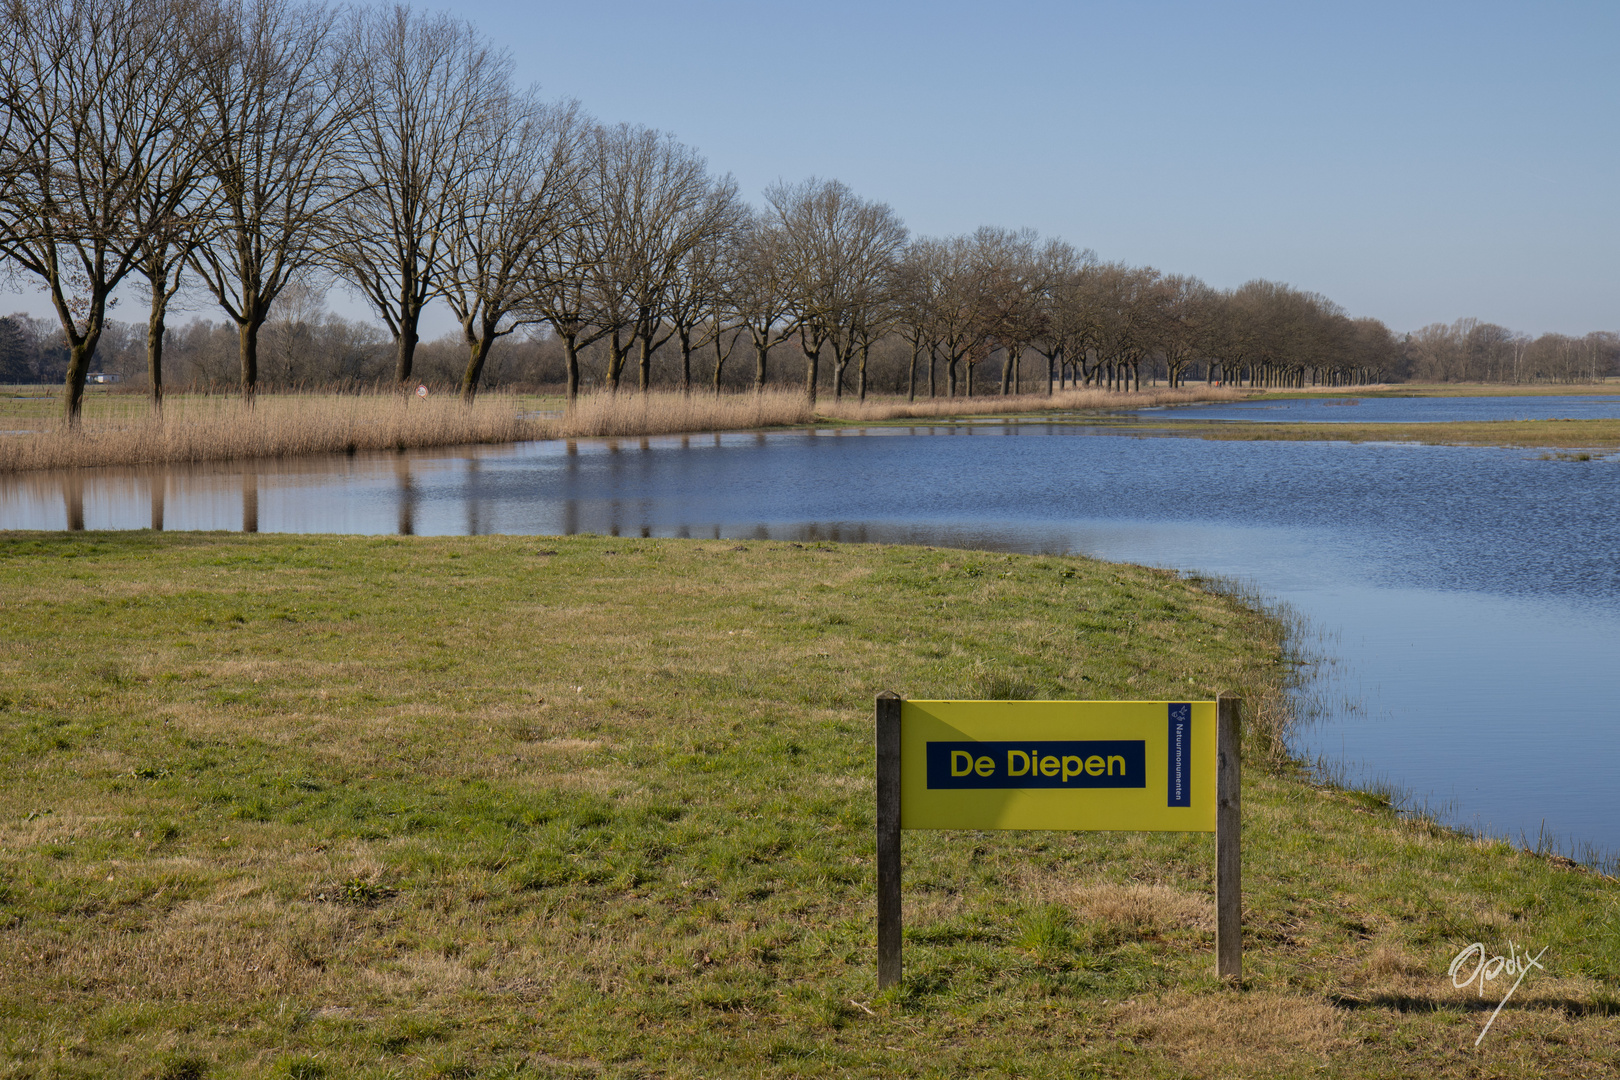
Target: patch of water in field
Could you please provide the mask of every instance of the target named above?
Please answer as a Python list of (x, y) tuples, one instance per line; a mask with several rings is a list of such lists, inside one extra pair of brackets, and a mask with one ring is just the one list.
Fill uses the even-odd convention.
[(1196, 405), (1136, 410), (1141, 419), (1166, 420), (1339, 423), (1413, 423), (1620, 418), (1620, 394), (1610, 395), (1440, 397), (1435, 398), (1363, 397), (1282, 399)]
[(1620, 750), (1615, 693), (1620, 677), (1620, 461), (1542, 461), (1539, 451), (1323, 442), (1233, 442), (1138, 437), (1045, 423), (712, 435), (373, 455), (295, 462), (45, 473), (0, 479), (0, 527), (222, 529), (304, 532), (458, 534), (600, 534), (921, 543), (1038, 552), (1072, 552), (1235, 577), (1294, 607), (1328, 635), (1337, 662), (1322, 685), (1336, 714), (1304, 733), (1303, 750), (1347, 763), (1351, 777), (1382, 777), (1466, 823), (1515, 837), (1547, 832), (1610, 849), (1620, 848), (1620, 807), (1611, 766)]

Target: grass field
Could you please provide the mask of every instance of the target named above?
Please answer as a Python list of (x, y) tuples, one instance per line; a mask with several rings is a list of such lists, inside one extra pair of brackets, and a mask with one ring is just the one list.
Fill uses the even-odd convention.
[[(1620, 1062), (1620, 884), (1395, 812), (1379, 797), (1314, 786), (1272, 755), (1289, 663), (1277, 623), (1193, 579), (1076, 559), (885, 547), (577, 538), (400, 538), (0, 533), (0, 1077), (302, 1077), (1612, 1076)], [(1249, 700), (1245, 806), (1246, 986), (1227, 988), (1213, 978), (1211, 837), (1173, 834), (915, 833), (906, 835), (906, 981), (897, 991), (875, 992), (871, 698), (885, 687), (912, 696), (1198, 699), (1237, 689)], [(1451, 987), (1449, 960), (1475, 940), (1494, 952), (1549, 949), (1475, 1049), (1502, 982), (1483, 996)]]

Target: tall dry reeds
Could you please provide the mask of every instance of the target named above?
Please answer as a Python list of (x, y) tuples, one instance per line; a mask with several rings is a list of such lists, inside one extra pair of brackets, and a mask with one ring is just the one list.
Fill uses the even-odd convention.
[(764, 392), (716, 396), (702, 394), (689, 396), (674, 392), (608, 395), (600, 393), (579, 399), (556, 423), (555, 437), (622, 437), (746, 429), (813, 423), (815, 413), (801, 390), (768, 390)]
[(355, 395), (262, 395), (250, 409), (233, 397), (172, 397), (161, 415), (85, 421), (76, 430), (53, 424), (34, 433), (0, 436), (0, 471), (286, 457), (386, 449), (508, 442), (535, 437), (536, 423), (522, 419), (514, 399), (489, 394), (469, 406), (452, 397), (422, 399), (390, 394)]
[(470, 406), (450, 395), (423, 399), (387, 393), (347, 395), (261, 395), (251, 409), (233, 397), (173, 396), (160, 417), (119, 415), (85, 419), (76, 430), (50, 424), (34, 432), (0, 435), (0, 471), (295, 457), (349, 452), (515, 442), (529, 439), (643, 436), (802, 425), (825, 419), (855, 422), (1017, 414), (1041, 411), (1091, 411), (1237, 399), (1248, 396), (1237, 390), (1198, 387), (1125, 393), (1089, 390), (1001, 397), (906, 400), (895, 398), (820, 402), (814, 409), (798, 389), (716, 396), (665, 391), (588, 395), (557, 416), (525, 414), (518, 397), (486, 393)]

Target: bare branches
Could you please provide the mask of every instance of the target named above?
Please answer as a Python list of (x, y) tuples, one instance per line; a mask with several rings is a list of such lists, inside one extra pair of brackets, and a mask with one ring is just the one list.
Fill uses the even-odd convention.
[(843, 374), (861, 337), (875, 327), (908, 232), (888, 205), (860, 199), (844, 183), (813, 178), (797, 185), (776, 184), (765, 195), (781, 239), (778, 256), (784, 264), (789, 290), (789, 309), (807, 360), (806, 394), (813, 403), (816, 399), (821, 347), (827, 343), (834, 345), (835, 395), (841, 395)]
[(70, 354), (63, 405), (68, 423), (77, 423), (88, 364), (103, 328), (113, 289), (135, 268), (145, 244), (168, 227), (184, 195), (160, 179), (175, 169), (186, 121), (183, 95), (191, 74), (182, 32), (192, 8), (164, 0), (5, 0), (0, 46), (0, 255), (41, 283), (56, 310)]
[(538, 318), (537, 302), (557, 268), (557, 256), (583, 228), (579, 190), (587, 129), (576, 102), (545, 105), (531, 93), (506, 95), (486, 105), (475, 141), (446, 220), (442, 293), (461, 325), (469, 356), (460, 392), (470, 402), (477, 391), (491, 347), (497, 339)]
[(207, 165), (215, 214), (207, 240), (192, 253), (189, 263), (239, 329), (242, 394), (250, 401), (258, 381), (257, 336), (279, 292), (299, 269), (320, 261), (327, 254), (331, 216), (343, 197), (352, 121), (358, 108), (351, 59), (337, 29), (337, 14), (322, 6), (285, 0), (224, 0), (197, 46), (203, 60), (202, 129), (208, 133)]
[(496, 52), (472, 26), (445, 15), (425, 15), (399, 5), (359, 15), (353, 31), (354, 87), (364, 106), (356, 110), (351, 155), (343, 179), (348, 192), (334, 214), (330, 262), (355, 287), (387, 326), (396, 344), (396, 379), (402, 383), (410, 379), (422, 310), (438, 291), (461, 178), (484, 151), (489, 126), (486, 112), (509, 93), (510, 59)]

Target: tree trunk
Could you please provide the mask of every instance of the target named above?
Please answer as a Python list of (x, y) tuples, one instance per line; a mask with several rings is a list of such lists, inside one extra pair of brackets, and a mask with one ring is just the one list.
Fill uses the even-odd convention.
[(863, 343), (861, 347), (859, 370), (859, 392), (858, 399), (862, 404), (866, 400), (868, 381), (868, 362), (869, 344)]
[(610, 351), (607, 375), (607, 388), (610, 395), (616, 395), (622, 370), (624, 366), (628, 350), (624, 347), (619, 330), (615, 329), (610, 336)]
[(245, 404), (252, 406), (257, 388), (258, 372), (257, 335), (263, 318), (255, 313), (239, 324), (239, 346), (242, 396)]
[(638, 372), (638, 388), (644, 394), (650, 390), (650, 375), (652, 350), (651, 334), (640, 335), (640, 342)]
[(465, 371), (461, 389), (461, 396), (464, 402), (469, 405), (473, 403), (478, 389), (483, 369), (493, 343), (493, 336), (487, 332), (475, 340), (472, 335), (468, 333), (469, 361)]
[(950, 356), (947, 360), (947, 380), (948, 398), (955, 398), (957, 389), (957, 359)]
[(64, 409), (64, 418), (70, 429), (79, 425), (87, 373), (100, 334), (85, 337), (78, 343), (70, 346), (68, 367), (65, 378)]
[(407, 307), (401, 323), (399, 335), (396, 340), (396, 382), (403, 386), (412, 376), (414, 360), (414, 351), (419, 341), (418, 328), (419, 313)]
[(679, 335), (682, 358), (682, 391), (684, 395), (690, 396), (692, 388), (691, 371), (691, 359), (692, 349), (689, 331), (681, 330)]
[(771, 346), (768, 340), (763, 342), (756, 336), (754, 340), (756, 359), (756, 371), (754, 383), (755, 393), (762, 393), (765, 388), (768, 374), (768, 355)]
[(908, 378), (908, 402), (915, 402), (916, 378), (916, 371), (918, 362), (920, 347), (918, 342), (913, 341)]
[(147, 336), (147, 351), (151, 405), (154, 413), (161, 413), (164, 394), (162, 361), (168, 297), (162, 284), (155, 281), (152, 285), (152, 297)]
[(820, 343), (813, 349), (805, 348), (806, 364), (806, 394), (809, 402), (813, 407), (817, 401), (819, 370), (819, 361)]
[(577, 334), (573, 333), (558, 334), (563, 342), (565, 354), (566, 378), (567, 382), (566, 399), (571, 404), (577, 400), (580, 386), (580, 374), (577, 345)]
[(1003, 397), (1008, 396), (1010, 381), (1015, 360), (1015, 353), (1013, 348), (1009, 347), (1004, 350), (1004, 358), (1000, 381), (1000, 393)]

